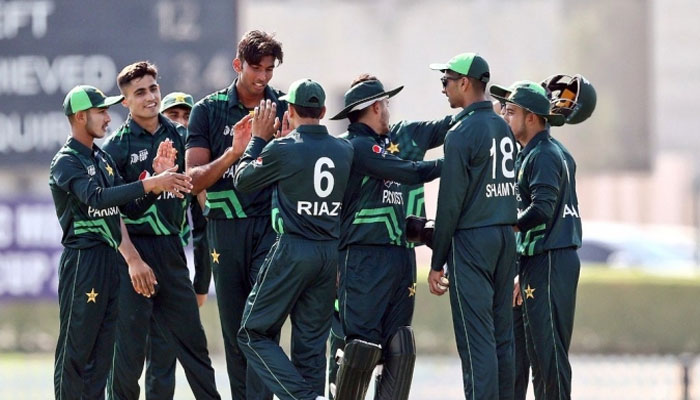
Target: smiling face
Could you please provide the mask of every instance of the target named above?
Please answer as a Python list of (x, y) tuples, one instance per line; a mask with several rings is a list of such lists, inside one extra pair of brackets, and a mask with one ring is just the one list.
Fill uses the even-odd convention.
[(160, 89), (155, 77), (147, 74), (142, 77), (133, 79), (127, 84), (122, 87), (122, 92), (124, 96), (123, 104), (127, 107), (134, 118), (142, 120), (154, 118), (158, 116), (160, 107), (161, 97)]
[(239, 75), (238, 85), (238, 89), (244, 91), (248, 94), (254, 96), (263, 96), (265, 88), (273, 77), (275, 65), (275, 58), (272, 56), (263, 56), (257, 64), (250, 64), (246, 61), (238, 59), (234, 59), (234, 68)]

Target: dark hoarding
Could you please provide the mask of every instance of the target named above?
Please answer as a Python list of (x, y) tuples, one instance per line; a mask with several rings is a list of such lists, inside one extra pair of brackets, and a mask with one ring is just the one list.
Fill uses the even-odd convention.
[[(69, 134), (69, 126), (61, 107), (65, 94), (76, 84), (92, 84), (109, 94), (117, 94), (116, 75), (126, 64), (145, 59), (154, 62), (159, 70), (162, 95), (175, 90), (189, 92), (197, 99), (230, 83), (233, 77), (231, 63), (238, 38), (236, 1), (232, 0), (178, 0), (132, 1), (28, 0), (0, 1), (0, 168), (21, 168), (27, 164), (46, 165)], [(114, 129), (124, 120), (126, 113), (124, 107), (116, 106), (112, 108), (113, 121), (109, 129)]]

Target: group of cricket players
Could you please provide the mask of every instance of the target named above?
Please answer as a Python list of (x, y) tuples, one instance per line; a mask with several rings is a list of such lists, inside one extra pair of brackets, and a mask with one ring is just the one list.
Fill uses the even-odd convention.
[[(374, 377), (374, 399), (409, 399), (416, 355), (412, 318), (417, 294), (415, 245), (433, 248), (427, 287), (434, 296), (448, 293), (466, 399), (525, 399), (530, 373), (536, 399), (569, 399), (571, 392), (571, 367), (568, 359), (580, 265), (576, 250), (581, 244), (581, 222), (575, 186), (576, 164), (570, 152), (549, 133), (553, 127), (584, 122), (595, 109), (596, 92), (583, 75), (553, 75), (541, 82), (519, 81), (507, 86), (492, 84), (488, 62), (476, 53), (460, 53), (445, 63), (429, 64), (453, 111), (435, 120), (390, 122), (389, 103), (404, 87), (388, 88), (371, 73), (350, 79), (342, 110), (326, 110), (326, 93), (319, 82), (306, 78), (292, 82), (285, 94), (269, 85), (275, 69), (283, 62), (282, 44), (273, 35), (255, 29), (242, 35), (232, 66), (237, 75), (232, 84), (195, 102), (190, 94), (175, 91), (161, 99), (157, 67), (146, 60), (125, 66), (116, 78), (120, 96), (108, 96), (91, 85), (76, 86), (66, 96), (62, 106), (71, 126), (70, 137), (51, 162), (49, 183), (63, 233), (59, 277), (60, 332), (55, 355), (54, 384), (56, 399), (138, 399), (145, 364), (145, 399), (170, 399), (174, 397), (176, 360), (181, 364), (195, 399), (220, 399), (198, 308), (205, 303), (213, 274), (232, 399), (361, 400)], [(426, 219), (423, 183), (440, 178), (435, 221)], [(130, 111), (125, 122), (108, 136), (109, 107), (120, 103)], [(290, 355), (279, 346), (281, 328), (288, 318), (291, 323)], [(346, 133), (331, 132), (320, 122), (325, 118), (348, 121)], [(190, 279), (184, 248), (193, 237), (195, 280)], [(424, 161), (426, 150), (444, 145), (443, 158)], [(441, 399), (440, 387), (458, 384), (435, 377), (434, 399)], [(93, 141), (107, 137), (101, 147)]]

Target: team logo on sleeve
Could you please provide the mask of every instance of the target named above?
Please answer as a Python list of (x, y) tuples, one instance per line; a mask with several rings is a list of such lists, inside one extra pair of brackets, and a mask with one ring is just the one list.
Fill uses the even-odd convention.
[(96, 172), (95, 167), (94, 165), (89, 165), (87, 168), (87, 172), (89, 176), (94, 176)]
[(385, 154), (386, 150), (382, 147), (376, 144), (372, 146), (372, 150), (374, 153), (379, 154), (383, 156), (385, 156)]

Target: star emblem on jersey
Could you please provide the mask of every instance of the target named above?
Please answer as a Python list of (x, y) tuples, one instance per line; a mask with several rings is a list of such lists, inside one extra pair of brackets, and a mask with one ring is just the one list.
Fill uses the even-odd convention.
[(408, 291), (409, 291), (408, 297), (414, 297), (416, 293), (416, 284), (415, 282), (411, 285), (413, 286), (408, 287)]
[(113, 176), (113, 168), (108, 164), (106, 164), (105, 168), (109, 175), (112, 176)]
[(399, 144), (397, 143), (391, 143), (387, 149), (387, 151), (393, 154), (399, 152)]
[(215, 249), (214, 248), (211, 254), (212, 259), (212, 263), (213, 262), (218, 264), (219, 263), (219, 259), (220, 253), (217, 253)]
[(93, 289), (92, 287), (91, 292), (86, 293), (87, 299), (87, 303), (94, 302), (92, 303), (96, 303), (96, 298), (98, 295), (98, 293), (94, 291), (94, 287)]
[(529, 284), (528, 284), (525, 290), (526, 298), (527, 299), (531, 298), (534, 299), (534, 291), (536, 290), (535, 288), (531, 288)]

